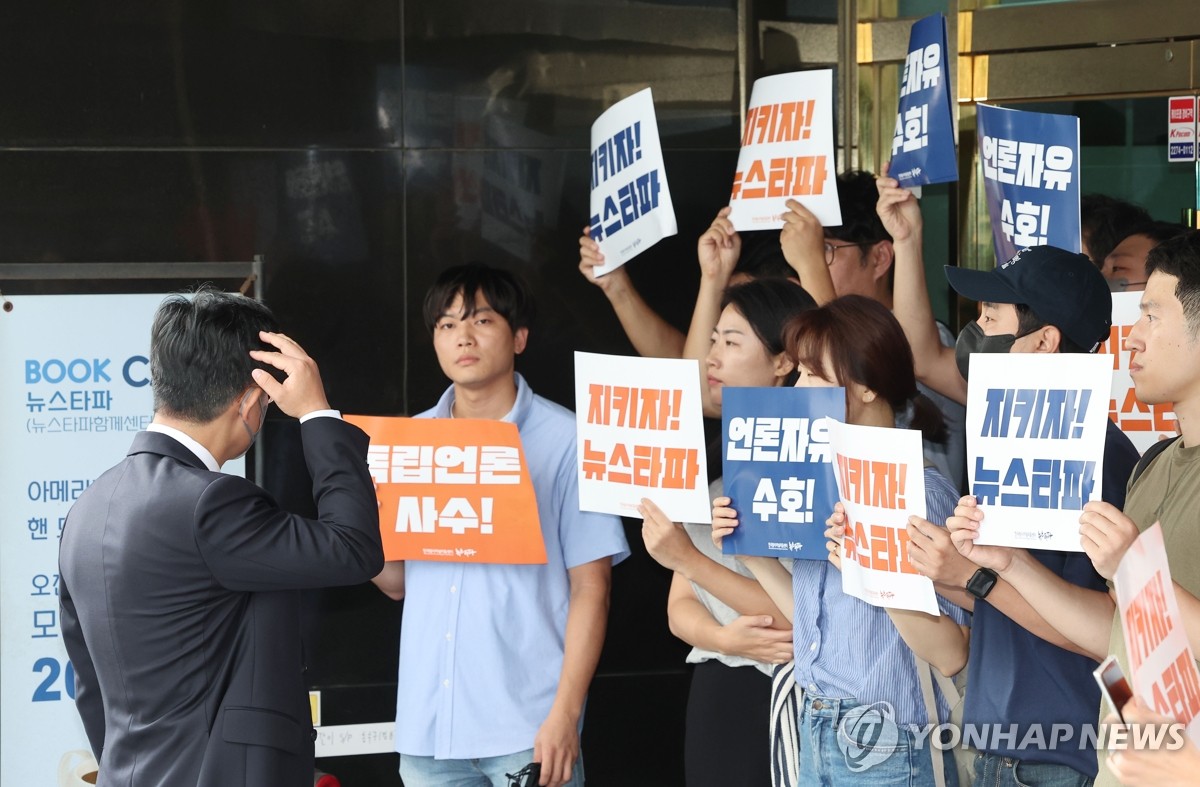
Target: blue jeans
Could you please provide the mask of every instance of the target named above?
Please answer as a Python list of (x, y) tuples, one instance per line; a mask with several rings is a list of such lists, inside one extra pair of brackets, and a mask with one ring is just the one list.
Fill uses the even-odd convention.
[(976, 756), (974, 764), (975, 784), (991, 787), (1090, 787), (1094, 780), (1079, 771), (1062, 764), (1054, 763), (1033, 762), (1026, 760), (1019, 760), (994, 754), (981, 753)]
[[(799, 784), (817, 787), (858, 787), (862, 785), (908, 785), (926, 787), (935, 783), (929, 737), (923, 739), (892, 721), (891, 708), (885, 703), (865, 706), (852, 699), (830, 699), (805, 693), (801, 702), (799, 729)], [(953, 752), (944, 751), (943, 756), (947, 787), (958, 787)]]
[[(404, 787), (508, 787), (510, 782), (506, 774), (516, 774), (532, 761), (533, 749), (512, 754), (485, 758), (456, 760), (452, 759), (442, 760), (424, 756), (401, 755), (399, 771)], [(566, 783), (566, 787), (582, 787), (584, 783), (583, 763), (581, 754), (572, 769), (572, 779)]]

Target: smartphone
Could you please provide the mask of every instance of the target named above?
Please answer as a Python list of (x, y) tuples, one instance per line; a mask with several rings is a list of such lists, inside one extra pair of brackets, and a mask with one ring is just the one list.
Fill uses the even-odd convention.
[(1119, 662), (1114, 655), (1109, 655), (1093, 673), (1105, 698), (1123, 723), (1122, 709), (1133, 697), (1132, 691)]

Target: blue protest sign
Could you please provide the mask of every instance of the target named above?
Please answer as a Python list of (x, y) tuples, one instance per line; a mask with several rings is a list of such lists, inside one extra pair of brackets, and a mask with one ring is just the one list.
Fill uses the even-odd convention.
[(948, 92), (949, 80), (945, 16), (939, 13), (920, 20), (913, 25), (901, 81), (899, 104), (892, 143), (892, 155), (889, 173), (904, 188), (958, 180), (952, 113)]
[(722, 543), (724, 553), (807, 559), (826, 559), (825, 523), (838, 497), (829, 442), (829, 420), (845, 420), (845, 389), (841, 388), (726, 388), (722, 393), (723, 486), (739, 516), (739, 528)]
[(1038, 245), (1051, 245), (1074, 252), (1081, 252), (1079, 168), (1079, 122), (1077, 117), (1014, 110), (979, 104), (977, 108), (978, 141), (985, 193), (990, 217), (997, 263), (1007, 262), (1021, 249)]

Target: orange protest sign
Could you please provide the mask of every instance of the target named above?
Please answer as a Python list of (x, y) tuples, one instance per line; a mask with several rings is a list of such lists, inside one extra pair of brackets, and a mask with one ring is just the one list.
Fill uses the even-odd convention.
[(375, 482), (380, 508), (380, 524), (386, 560), (432, 560), (483, 563), (532, 564), (547, 563), (535, 494), (516, 425), (501, 421), (466, 419), (423, 419), (369, 416), (345, 416), (346, 420), (364, 430), (371, 438), (367, 459), (369, 472)]

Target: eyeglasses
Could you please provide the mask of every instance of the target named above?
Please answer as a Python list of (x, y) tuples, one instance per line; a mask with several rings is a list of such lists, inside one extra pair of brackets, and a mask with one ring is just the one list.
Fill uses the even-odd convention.
[(831, 266), (835, 260), (836, 252), (840, 249), (850, 247), (858, 247), (860, 244), (852, 243), (834, 244), (827, 240), (824, 244), (824, 253), (827, 266)]

